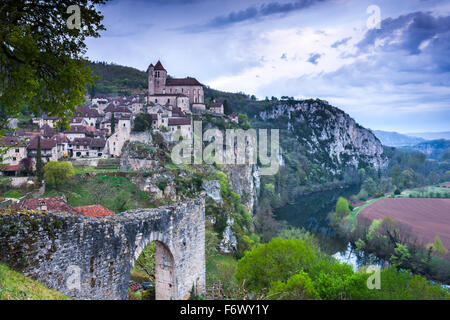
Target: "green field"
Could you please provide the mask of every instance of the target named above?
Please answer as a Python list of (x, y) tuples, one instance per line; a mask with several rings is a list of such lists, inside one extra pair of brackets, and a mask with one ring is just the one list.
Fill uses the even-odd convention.
[(356, 208), (349, 214), (348, 219), (352, 229), (356, 226), (356, 217), (359, 212), (364, 208), (370, 205), (376, 201), (383, 198), (387, 198), (385, 197), (379, 197), (381, 198), (377, 198), (366, 201), (365, 203), (360, 206)]
[(402, 197), (427, 198), (450, 198), (450, 188), (440, 187), (441, 184), (438, 184), (434, 185), (423, 187), (416, 188), (412, 189), (408, 189), (403, 191), (400, 196)]
[(69, 300), (70, 298), (63, 294), (47, 288), (41, 283), (37, 281), (34, 281), (26, 277), (22, 274), (12, 270), (4, 264), (0, 264), (0, 300)]
[(99, 204), (117, 213), (132, 209), (141, 208), (151, 208), (155, 206), (151, 203), (151, 199), (146, 193), (142, 191), (128, 179), (124, 177), (109, 176), (103, 175), (99, 175), (94, 177), (87, 177), (77, 176), (73, 182), (63, 186), (58, 189), (50, 189), (46, 191), (43, 197), (49, 197), (65, 195), (69, 204), (74, 207), (79, 206), (83, 206)]

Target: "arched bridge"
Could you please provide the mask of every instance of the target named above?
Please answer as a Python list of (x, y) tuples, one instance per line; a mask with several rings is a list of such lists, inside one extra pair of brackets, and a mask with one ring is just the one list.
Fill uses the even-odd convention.
[(40, 281), (46, 285), (76, 299), (127, 299), (130, 274), (136, 260), (144, 248), (152, 241), (156, 241), (155, 264), (156, 299), (187, 299), (193, 287), (199, 294), (205, 291), (205, 239), (204, 198), (198, 198), (161, 208), (132, 210), (110, 217), (97, 219), (60, 212), (16, 211), (4, 209), (0, 212), (0, 261), (32, 278)]

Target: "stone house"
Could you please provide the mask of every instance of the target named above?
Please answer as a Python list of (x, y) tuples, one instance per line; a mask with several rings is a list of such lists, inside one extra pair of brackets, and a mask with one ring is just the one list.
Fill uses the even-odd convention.
[(42, 115), (41, 117), (33, 118), (32, 120), (33, 124), (39, 125), (38, 126), (39, 128), (43, 127), (46, 124), (52, 128), (54, 128), (57, 120), (59, 119), (56, 117), (50, 117), (46, 115)]
[(26, 146), (23, 141), (22, 141), (17, 137), (7, 136), (3, 136), (5, 137), (0, 137), (0, 146), (6, 146), (8, 149), (3, 156), (3, 162), (4, 164), (0, 166), (0, 171), (8, 175), (12, 175), (18, 173), (21, 169), (20, 163), (23, 159), (27, 157), (27, 150)]
[(183, 139), (192, 139), (192, 127), (191, 118), (185, 117), (174, 117), (172, 118), (168, 118), (168, 128), (170, 132), (174, 133), (179, 130)]
[[(51, 139), (46, 139), (41, 137), (40, 146), (41, 144), (41, 154), (43, 162), (53, 161), (57, 161), (58, 160), (58, 156), (57, 143), (55, 140)], [(27, 148), (28, 157), (31, 158), (35, 158), (36, 160), (37, 150), (38, 138), (36, 137), (29, 141)]]
[(209, 106), (209, 111), (213, 113), (220, 114), (224, 114), (224, 107), (222, 103), (214, 103)]
[(126, 118), (121, 118), (118, 120), (118, 124), (115, 129), (115, 133), (108, 138), (106, 142), (105, 150), (111, 158), (116, 157), (120, 157), (122, 148), (126, 141), (130, 140), (131, 130), (131, 120)]
[(72, 158), (98, 158), (104, 156), (104, 149), (107, 141), (103, 138), (95, 138), (87, 137), (85, 138), (75, 138), (69, 145), (69, 156)]

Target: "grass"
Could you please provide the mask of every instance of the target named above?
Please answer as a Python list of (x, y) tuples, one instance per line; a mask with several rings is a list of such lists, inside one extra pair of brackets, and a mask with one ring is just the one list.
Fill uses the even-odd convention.
[(20, 189), (12, 189), (14, 190), (9, 190), (3, 194), (3, 197), (6, 198), (13, 198), (17, 199), (21, 198), (24, 194), (24, 192)]
[(46, 288), (42, 283), (29, 279), (22, 274), (14, 271), (4, 264), (0, 264), (0, 300), (70, 300), (70, 298), (63, 294), (51, 289)]
[(375, 198), (367, 201), (363, 204), (360, 206), (356, 208), (349, 214), (348, 218), (349, 222), (352, 227), (352, 230), (356, 225), (356, 217), (359, 212), (364, 208), (372, 204), (376, 201), (383, 198), (387, 198), (385, 197), (381, 197), (379, 198)]
[(430, 198), (430, 194), (433, 193), (435, 196), (438, 192), (439, 193), (441, 198), (445, 198), (447, 196), (446, 195), (450, 194), (450, 189), (448, 188), (440, 187), (440, 184), (436, 184), (438, 185), (434, 185), (423, 187), (417, 188), (404, 190), (401, 194), (400, 197), (415, 197)]
[(72, 183), (63, 186), (58, 190), (54, 189), (50, 189), (45, 192), (44, 197), (60, 196), (64, 194), (67, 198), (69, 205), (74, 206), (83, 206), (99, 204), (117, 213), (132, 209), (141, 208), (149, 208), (154, 207), (151, 202), (151, 198), (128, 179), (124, 177), (109, 176), (103, 175), (99, 175), (94, 177), (86, 177), (84, 180), (77, 176)]

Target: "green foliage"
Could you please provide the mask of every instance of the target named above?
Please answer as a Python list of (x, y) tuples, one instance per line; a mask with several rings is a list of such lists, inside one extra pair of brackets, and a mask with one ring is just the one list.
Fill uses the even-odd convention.
[(41, 139), (39, 135), (38, 138), (37, 145), (36, 164), (36, 176), (39, 187), (41, 185), (44, 178), (44, 173), (41, 149)]
[(22, 190), (20, 189), (13, 189), (6, 192), (2, 195), (2, 197), (7, 198), (14, 198), (18, 199), (22, 197), (24, 194)]
[(67, 162), (49, 161), (44, 168), (45, 172), (44, 176), (46, 181), (49, 185), (58, 186), (63, 184), (68, 183), (75, 173), (71, 163)]
[(47, 288), (41, 283), (24, 276), (24, 275), (13, 270), (4, 264), (0, 264), (0, 300), (69, 300), (70, 298), (65, 295), (53, 290)]
[(250, 251), (247, 251), (242, 259), (238, 261), (238, 266), (235, 275), (238, 283), (244, 283), (248, 289), (256, 291), (269, 288), (272, 282), (280, 281), (285, 282), (293, 275), (302, 270), (309, 270), (317, 259), (317, 255), (314, 249), (308, 246), (305, 241), (292, 239), (288, 240), (279, 238), (275, 238), (267, 244), (261, 244)]
[(116, 113), (112, 112), (110, 121), (111, 125), (110, 128), (111, 126), (111, 135), (115, 133), (115, 122), (116, 124), (115, 118), (115, 114)]
[(450, 298), (449, 291), (438, 284), (433, 284), (420, 275), (414, 275), (407, 271), (403, 270), (399, 270), (393, 267), (381, 270), (381, 290), (376, 290), (374, 298), (380, 300), (427, 300), (448, 299)]
[(59, 191), (53, 190), (46, 190), (45, 197), (57, 196), (64, 194), (67, 198), (69, 205), (74, 206), (82, 206), (99, 204), (117, 213), (127, 210), (145, 207), (143, 208), (155, 207), (147, 194), (141, 190), (127, 178), (118, 176), (108, 175), (98, 175), (93, 177), (76, 176), (74, 182), (70, 184), (66, 184), (59, 186)]
[(278, 238), (285, 239), (295, 239), (305, 241), (309, 245), (317, 249), (319, 248), (319, 244), (318, 241), (314, 235), (305, 229), (303, 228), (288, 227), (290, 228), (285, 228), (280, 231), (277, 236)]
[(238, 122), (241, 127), (245, 130), (250, 129), (251, 127), (251, 125), (246, 114), (242, 114), (242, 113), (238, 115)]
[(356, 273), (354, 273), (352, 267), (346, 264), (340, 263), (332, 258), (326, 257), (328, 258), (323, 258), (311, 268), (309, 274), (314, 284), (316, 290), (321, 299), (332, 300), (341, 300), (356, 299), (360, 298), (361, 292), (367, 290), (366, 283), (367, 276)]
[(269, 299), (286, 300), (301, 300), (318, 299), (319, 296), (314, 287), (314, 284), (306, 272), (300, 271), (299, 273), (292, 276), (286, 281), (288, 282), (277, 281), (271, 285), (271, 288), (268, 294)]
[(139, 132), (145, 131), (151, 128), (152, 122), (152, 118), (150, 114), (146, 113), (138, 113), (140, 114), (136, 115), (134, 122), (134, 131)]
[(363, 189), (361, 189), (357, 196), (358, 199), (362, 201), (367, 201), (368, 197), (368, 195), (367, 191), (366, 191)]
[(431, 246), (433, 250), (437, 256), (442, 257), (445, 255), (445, 248), (439, 236), (436, 236), (434, 241), (432, 245)]
[(69, 4), (78, 5), (81, 9), (81, 29), (69, 29), (66, 25), (66, 20), (71, 15), (66, 12), (68, 4), (57, 0), (46, 0), (37, 2), (32, 5), (24, 5), (23, 1), (9, 1), (0, 6), (0, 20), (2, 24), (0, 31), (0, 64), (1, 68), (0, 95), (0, 106), (7, 116), (16, 115), (23, 104), (29, 104), (31, 112), (38, 114), (45, 112), (53, 116), (57, 116), (61, 121), (65, 121), (75, 109), (76, 105), (83, 103), (87, 85), (92, 83), (91, 71), (81, 59), (86, 50), (85, 37), (99, 37), (99, 31), (105, 28), (101, 25), (102, 15), (97, 10), (97, 5), (104, 3), (104, 0), (83, 0), (73, 1)]
[(365, 191), (366, 190), (369, 196), (373, 196), (376, 192), (377, 191), (377, 187), (375, 181), (370, 177), (363, 182), (362, 187)]
[(374, 219), (371, 224), (369, 228), (368, 236), (367, 236), (369, 240), (373, 239), (373, 238), (375, 234), (381, 226), (382, 220), (378, 219)]
[(339, 197), (338, 201), (337, 201), (335, 213), (334, 212), (335, 217), (340, 218), (342, 218), (349, 213), (350, 213), (349, 203), (348, 202), (345, 198), (341, 197)]
[(148, 278), (154, 281), (155, 277), (155, 242), (151, 242), (147, 247), (145, 247), (141, 254), (139, 256), (135, 263), (134, 270), (138, 272), (142, 272), (146, 274)]
[(128, 95), (138, 93), (144, 93), (148, 85), (147, 73), (134, 68), (122, 66), (114, 64), (109, 64), (105, 62), (91, 62), (89, 65), (97, 79), (94, 85), (89, 88), (89, 93), (93, 96), (96, 94), (104, 94), (112, 96), (121, 95)]

